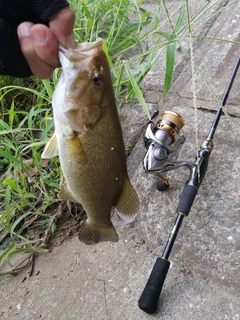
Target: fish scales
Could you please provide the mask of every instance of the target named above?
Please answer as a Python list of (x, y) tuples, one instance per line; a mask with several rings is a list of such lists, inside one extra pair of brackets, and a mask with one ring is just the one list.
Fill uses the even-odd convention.
[[(85, 151), (86, 161), (83, 165), (74, 163), (65, 167), (63, 163), (62, 168), (67, 181), (76, 174), (76, 166), (78, 164), (77, 170), (82, 173), (77, 180), (71, 183), (72, 190), (75, 190), (81, 184), (82, 188), (78, 192), (87, 213), (95, 212), (96, 214), (93, 215), (89, 214), (89, 222), (95, 224), (98, 219), (98, 225), (102, 224), (105, 225), (109, 215), (109, 208), (115, 205), (121, 193), (124, 179), (122, 172), (125, 161), (125, 151), (119, 143), (113, 143), (114, 139), (114, 135), (106, 134), (107, 130), (102, 130), (101, 121), (100, 119), (99, 126), (93, 128), (91, 132), (80, 134), (78, 138), (81, 142), (82, 146)], [(60, 152), (60, 159), (69, 157), (70, 151), (67, 145), (64, 145)], [(103, 123), (104, 121), (107, 129), (108, 125), (107, 117), (103, 117)], [(107, 158), (102, 155), (106, 153), (110, 154)], [(84, 165), (84, 170), (81, 169)]]
[(102, 241), (117, 241), (118, 237), (111, 220), (112, 207), (116, 207), (118, 216), (125, 222), (130, 222), (136, 217), (138, 206), (138, 197), (128, 178), (126, 164), (124, 143), (113, 91), (110, 72), (106, 57), (102, 50), (102, 41), (87, 44), (78, 44), (75, 49), (61, 50), (59, 55), (62, 65), (62, 73), (54, 93), (53, 102), (55, 133), (44, 150), (42, 157), (47, 158), (59, 154), (60, 162), (64, 177), (66, 182), (59, 193), (59, 198), (75, 202), (81, 203), (87, 214), (87, 220), (80, 225), (79, 240), (87, 244), (92, 244)]

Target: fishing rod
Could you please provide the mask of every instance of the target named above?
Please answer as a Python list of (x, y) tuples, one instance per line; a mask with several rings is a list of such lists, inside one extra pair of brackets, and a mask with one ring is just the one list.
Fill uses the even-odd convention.
[(190, 171), (189, 177), (184, 186), (177, 209), (177, 217), (167, 243), (163, 252), (162, 256), (157, 258), (145, 287), (138, 301), (138, 307), (150, 315), (156, 311), (159, 298), (170, 264), (169, 257), (184, 217), (187, 217), (193, 204), (195, 198), (206, 173), (211, 152), (213, 148), (213, 138), (223, 111), (222, 108), (226, 103), (229, 94), (240, 64), (240, 56), (239, 56), (225, 91), (220, 105), (207, 138), (202, 143), (198, 151), (196, 162), (192, 163), (187, 161), (175, 161), (176, 156), (185, 140), (185, 136), (177, 137), (184, 124), (183, 118), (177, 113), (169, 111), (165, 111), (161, 116), (160, 120), (155, 123), (151, 120), (159, 113), (156, 109), (151, 116), (151, 119), (144, 134), (144, 141), (147, 151), (143, 161), (143, 167), (146, 172), (156, 175), (158, 179), (157, 186), (157, 190), (164, 191), (169, 187), (170, 183), (161, 173), (182, 167), (187, 167)]

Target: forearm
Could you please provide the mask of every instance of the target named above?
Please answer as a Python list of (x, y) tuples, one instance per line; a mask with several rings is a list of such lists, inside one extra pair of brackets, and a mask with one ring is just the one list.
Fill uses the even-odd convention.
[(24, 21), (39, 22), (47, 24), (50, 17), (63, 8), (70, 5), (66, 0), (6, 0), (0, 0), (0, 18), (6, 21), (15, 26)]

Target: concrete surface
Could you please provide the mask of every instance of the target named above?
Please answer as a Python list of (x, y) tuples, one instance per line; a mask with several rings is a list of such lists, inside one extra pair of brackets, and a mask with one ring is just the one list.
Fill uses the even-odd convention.
[[(231, 91), (226, 109), (231, 117), (231, 124), (226, 116), (222, 116), (214, 138), (214, 147), (210, 160), (208, 171), (188, 217), (184, 220), (170, 257), (171, 265), (160, 298), (156, 314), (148, 315), (138, 308), (137, 303), (157, 257), (161, 255), (176, 217), (176, 209), (184, 184), (188, 177), (188, 172), (181, 168), (166, 175), (171, 181), (170, 189), (162, 193), (156, 190), (154, 177), (144, 173), (141, 163), (145, 152), (142, 140), (142, 133), (146, 118), (140, 107), (136, 104), (131, 108), (127, 107), (123, 110), (121, 118), (126, 142), (131, 142), (133, 147), (128, 159), (128, 168), (132, 183), (138, 191), (141, 203), (138, 217), (134, 223), (124, 226), (115, 217), (113, 220), (120, 238), (118, 243), (101, 243), (96, 246), (87, 246), (79, 242), (76, 237), (53, 249), (51, 253), (37, 258), (35, 271), (32, 277), (28, 277), (26, 270), (14, 277), (8, 276), (1, 278), (0, 319), (81, 319), (93, 320), (188, 319), (240, 319), (240, 196), (240, 155), (239, 151), (240, 139), (236, 131), (240, 132), (240, 70)], [(214, 117), (213, 111), (219, 108), (216, 100), (198, 73), (195, 74), (196, 88), (197, 122), (195, 115), (194, 104), (192, 96), (192, 77), (190, 63), (183, 53), (179, 52), (176, 60), (177, 66), (172, 87), (165, 101), (161, 103), (163, 57), (144, 81), (145, 96), (150, 109), (158, 107), (159, 111), (172, 110), (181, 114), (185, 121), (185, 126), (182, 131), (186, 136), (186, 140), (178, 159), (194, 161), (196, 149), (207, 136)], [(194, 41), (194, 59), (216, 94), (221, 99), (240, 51), (240, 46), (227, 41), (200, 40)], [(236, 1), (228, 8), (229, 1), (218, 1), (216, 5), (227, 7), (223, 12), (216, 16), (200, 29), (200, 34), (236, 41), (240, 41), (240, 2)], [(176, 1), (169, 1), (169, 6), (176, 6)], [(24, 276), (28, 278), (22, 284), (21, 280)], [(199, 132), (196, 142), (196, 127)], [(185, 41), (186, 51), (188, 45)]]

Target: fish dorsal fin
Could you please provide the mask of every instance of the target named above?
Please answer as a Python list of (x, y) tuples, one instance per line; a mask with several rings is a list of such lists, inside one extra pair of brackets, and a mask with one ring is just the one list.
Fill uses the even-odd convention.
[(78, 202), (74, 197), (72, 194), (72, 193), (69, 189), (66, 183), (64, 183), (64, 184), (60, 190), (58, 194), (59, 199), (66, 200), (71, 202), (78, 203)]
[(117, 211), (117, 214), (121, 220), (125, 223), (129, 223), (133, 221), (135, 219), (139, 205), (139, 199), (137, 194), (135, 190), (131, 184), (127, 176), (126, 177), (124, 183), (124, 187), (121, 195), (115, 207), (116, 207)]
[(53, 157), (58, 155), (58, 144), (56, 136), (56, 134), (54, 134), (48, 142), (42, 154), (41, 153), (41, 158), (44, 159), (49, 159)]

